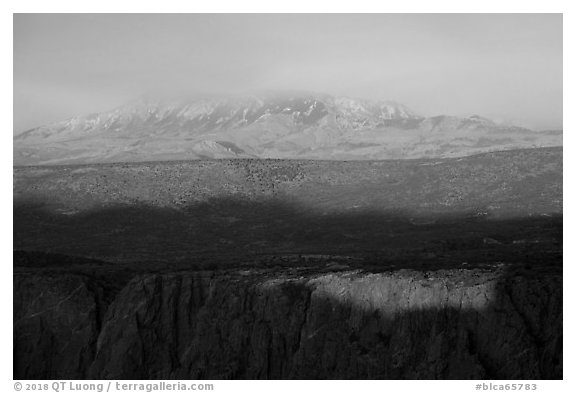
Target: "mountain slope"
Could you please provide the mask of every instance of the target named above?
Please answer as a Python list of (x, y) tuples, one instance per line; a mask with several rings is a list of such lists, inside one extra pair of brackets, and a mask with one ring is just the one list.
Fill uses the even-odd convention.
[(307, 93), (268, 94), (254, 96), (217, 98), (202, 98), (172, 102), (164, 102), (142, 99), (108, 112), (78, 117), (27, 131), (14, 138), (14, 165), (25, 165), (176, 160), (215, 158), (294, 158), (317, 159), (374, 159), (463, 156), (480, 152), (532, 147), (557, 146), (562, 144), (562, 132), (535, 132), (519, 127), (503, 126), (478, 116), (463, 118), (444, 116), (425, 118), (417, 115), (404, 106), (393, 102), (371, 101)]

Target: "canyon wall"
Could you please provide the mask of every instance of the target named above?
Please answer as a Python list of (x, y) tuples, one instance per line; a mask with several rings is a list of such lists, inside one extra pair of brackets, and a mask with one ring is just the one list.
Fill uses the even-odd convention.
[(230, 379), (326, 379), (562, 379), (562, 274), (515, 272), (500, 267), (492, 271), (455, 269), (430, 272), (411, 270), (370, 273), (358, 270), (320, 271), (304, 268), (284, 270), (264, 269), (194, 272), (188, 271), (140, 274), (115, 287), (112, 278), (104, 280), (86, 274), (53, 272), (30, 269), (17, 272), (14, 277), (14, 379)]

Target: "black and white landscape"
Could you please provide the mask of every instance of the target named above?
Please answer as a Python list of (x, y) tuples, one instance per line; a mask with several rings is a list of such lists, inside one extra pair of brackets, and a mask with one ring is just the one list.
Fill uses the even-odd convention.
[[(294, 79), (297, 89), (262, 89), (258, 83), (243, 92), (196, 93), (189, 85), (190, 94), (144, 96), (113, 108), (16, 131), (13, 141), (14, 277), (14, 379), (503, 379), (530, 380), (563, 378), (563, 303), (562, 282), (563, 166), (562, 127), (544, 112), (529, 115), (550, 127), (533, 127), (476, 115), (420, 113), (394, 101), (315, 92)], [(15, 15), (15, 29), (46, 17), (47, 32), (25, 33), (15, 43), (15, 77), (27, 79), (18, 67), (57, 74), (54, 67), (26, 63), (30, 43), (74, 26), (80, 16), (33, 16)], [(560, 58), (562, 17), (509, 15), (518, 43), (539, 51), (523, 41), (524, 18), (543, 18), (541, 26), (560, 27)], [(135, 16), (98, 16), (98, 24), (118, 20), (130, 22)], [(499, 32), (502, 15), (483, 15)], [(327, 15), (318, 17), (324, 27), (339, 30)], [(252, 16), (256, 24), (276, 18), (280, 15)], [(202, 61), (217, 66), (218, 53)], [(369, 30), (371, 15), (356, 28)], [(86, 58), (77, 62), (90, 75)], [(515, 89), (504, 85), (494, 95)], [(504, 47), (513, 40), (501, 35)], [(67, 40), (60, 46), (76, 48)]]
[(562, 145), (562, 130), (533, 131), (520, 127), (500, 124), (476, 115), (464, 118), (443, 115), (428, 117), (418, 115), (403, 105), (392, 102), (363, 100), (300, 92), (269, 92), (232, 98), (199, 98), (176, 102), (162, 102), (143, 99), (108, 112), (78, 117), (54, 124), (33, 129), (18, 135), (14, 140), (15, 164), (30, 165), (235, 158), (317, 159), (324, 160), (369, 160), (446, 157), (454, 157), (489, 151)]

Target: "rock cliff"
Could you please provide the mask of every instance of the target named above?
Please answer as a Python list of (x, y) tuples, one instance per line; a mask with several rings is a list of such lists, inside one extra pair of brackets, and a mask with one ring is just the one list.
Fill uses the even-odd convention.
[(97, 379), (287, 379), (291, 378), (384, 379), (562, 379), (562, 273), (517, 271), (501, 266), (491, 270), (457, 269), (430, 271), (402, 270), (373, 273), (345, 268), (335, 271), (306, 268), (203, 271), (179, 271), (139, 274), (127, 279), (114, 275), (104, 280), (95, 275), (39, 269), (19, 269), (14, 278), (14, 379), (92, 378)]

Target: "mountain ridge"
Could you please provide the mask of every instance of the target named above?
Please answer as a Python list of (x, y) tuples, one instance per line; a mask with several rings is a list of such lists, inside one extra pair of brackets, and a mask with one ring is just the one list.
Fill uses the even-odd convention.
[(501, 125), (477, 115), (464, 118), (443, 115), (431, 117), (420, 116), (404, 105), (391, 101), (374, 101), (307, 92), (303, 93), (263, 93), (256, 95), (203, 98), (165, 101), (143, 98), (110, 111), (81, 116), (29, 130), (14, 137), (14, 165), (36, 165), (120, 162), (218, 158), (368, 159), (422, 158), (463, 156), (488, 151), (561, 145), (561, 135), (535, 132), (521, 127)]

